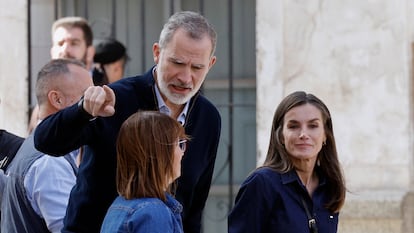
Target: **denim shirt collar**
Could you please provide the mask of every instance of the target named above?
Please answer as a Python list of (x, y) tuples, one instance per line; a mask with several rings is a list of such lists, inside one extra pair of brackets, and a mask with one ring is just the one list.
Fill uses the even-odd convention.
[(183, 208), (181, 204), (169, 194), (167, 192), (166, 195), (166, 200), (165, 204), (169, 207), (174, 214), (180, 214), (182, 212)]

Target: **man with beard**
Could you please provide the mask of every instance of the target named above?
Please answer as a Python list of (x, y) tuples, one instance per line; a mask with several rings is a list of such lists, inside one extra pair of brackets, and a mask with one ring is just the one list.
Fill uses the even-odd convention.
[(65, 17), (59, 19), (53, 23), (52, 28), (52, 46), (50, 51), (52, 59), (63, 58), (69, 58), (81, 61), (83, 62), (88, 70), (91, 70), (93, 62), (93, 58), (95, 53), (95, 50), (92, 43), (93, 41), (93, 35), (92, 30), (86, 19), (79, 17)]
[[(1, 206), (1, 232), (34, 232), (38, 233), (45, 232), (60, 232), (63, 226), (63, 222), (70, 193), (72, 188), (76, 182), (77, 167), (76, 160), (79, 153), (77, 149), (61, 157), (53, 157), (38, 151), (34, 148), (33, 133), (26, 138), (6, 172), (6, 176)], [(36, 86), (36, 95), (39, 105), (39, 118), (42, 120), (54, 113), (77, 102), (88, 87), (93, 85), (92, 79), (89, 72), (80, 61), (72, 59), (53, 59), (39, 70)]]
[[(93, 58), (95, 54), (95, 50), (93, 44), (93, 32), (87, 20), (81, 17), (64, 17), (57, 20), (53, 23), (51, 31), (52, 41), (52, 46), (50, 50), (50, 54), (52, 59), (66, 58), (73, 59), (83, 62), (88, 70), (92, 70)], [(33, 129), (37, 124), (39, 119), (38, 116), (38, 105), (36, 105), (32, 112), (28, 128), (28, 132), (31, 133)]]
[(199, 90), (209, 71), (216, 62), (215, 52), (217, 36), (215, 31), (208, 21), (198, 13), (186, 11), (172, 15), (162, 29), (158, 43), (154, 43), (152, 48), (155, 65), (142, 75), (123, 79), (109, 85), (89, 87), (84, 93), (84, 97), (76, 104), (60, 111), (41, 122), (35, 133), (35, 146), (39, 150), (56, 156), (60, 156), (85, 144), (84, 156), (79, 171), (77, 182), (72, 191), (62, 232), (99, 232), (105, 213), (117, 195), (115, 179), (116, 173), (116, 140), (121, 124), (131, 115), (140, 110), (157, 110), (174, 118), (184, 126), (186, 134), (191, 137), (182, 162), (182, 174), (177, 182), (176, 199), (184, 205), (182, 214), (184, 233), (201, 232), (202, 213), (210, 189), (221, 129), (221, 118), (215, 106), (201, 94)]

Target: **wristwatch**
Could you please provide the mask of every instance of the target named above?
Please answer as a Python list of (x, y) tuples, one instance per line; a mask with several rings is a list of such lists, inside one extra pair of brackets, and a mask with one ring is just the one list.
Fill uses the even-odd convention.
[(79, 100), (77, 105), (78, 109), (79, 114), (80, 113), (86, 118), (90, 120), (92, 120), (96, 118), (97, 117), (94, 117), (85, 110), (83, 106), (84, 100), (84, 96), (82, 96), (80, 100)]

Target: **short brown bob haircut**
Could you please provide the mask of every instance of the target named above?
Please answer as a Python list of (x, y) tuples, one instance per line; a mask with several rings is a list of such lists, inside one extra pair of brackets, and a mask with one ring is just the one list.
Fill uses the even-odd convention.
[(184, 129), (176, 120), (164, 114), (157, 111), (139, 111), (128, 118), (121, 126), (117, 140), (117, 173), (116, 178), (117, 186), (117, 190), (120, 195), (127, 199), (147, 197), (154, 197), (166, 201), (165, 191), (171, 192), (169, 183), (173, 177), (173, 159), (175, 148), (179, 139), (188, 139)]

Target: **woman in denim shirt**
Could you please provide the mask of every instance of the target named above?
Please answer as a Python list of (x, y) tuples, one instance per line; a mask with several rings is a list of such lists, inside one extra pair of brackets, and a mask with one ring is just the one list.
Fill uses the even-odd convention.
[(344, 179), (338, 158), (333, 131), (331, 116), (327, 107), (322, 101), (313, 95), (302, 92), (294, 92), (282, 100), (277, 109), (274, 116), (268, 152), (263, 166), (255, 170), (243, 183), (236, 198), (235, 205), (228, 218), (228, 233), (260, 233), (264, 232), (281, 233), (337, 233), (339, 211), (344, 204), (346, 191)]
[(170, 117), (157, 111), (141, 111), (132, 115), (122, 124), (117, 141), (117, 173), (116, 177), (118, 196), (108, 210), (101, 228), (101, 232), (106, 233), (120, 232), (183, 233), (181, 217), (182, 206), (171, 194), (173, 183), (180, 175), (181, 167), (181, 159), (186, 148), (186, 142), (188, 138), (185, 134), (184, 129), (177, 121)]

